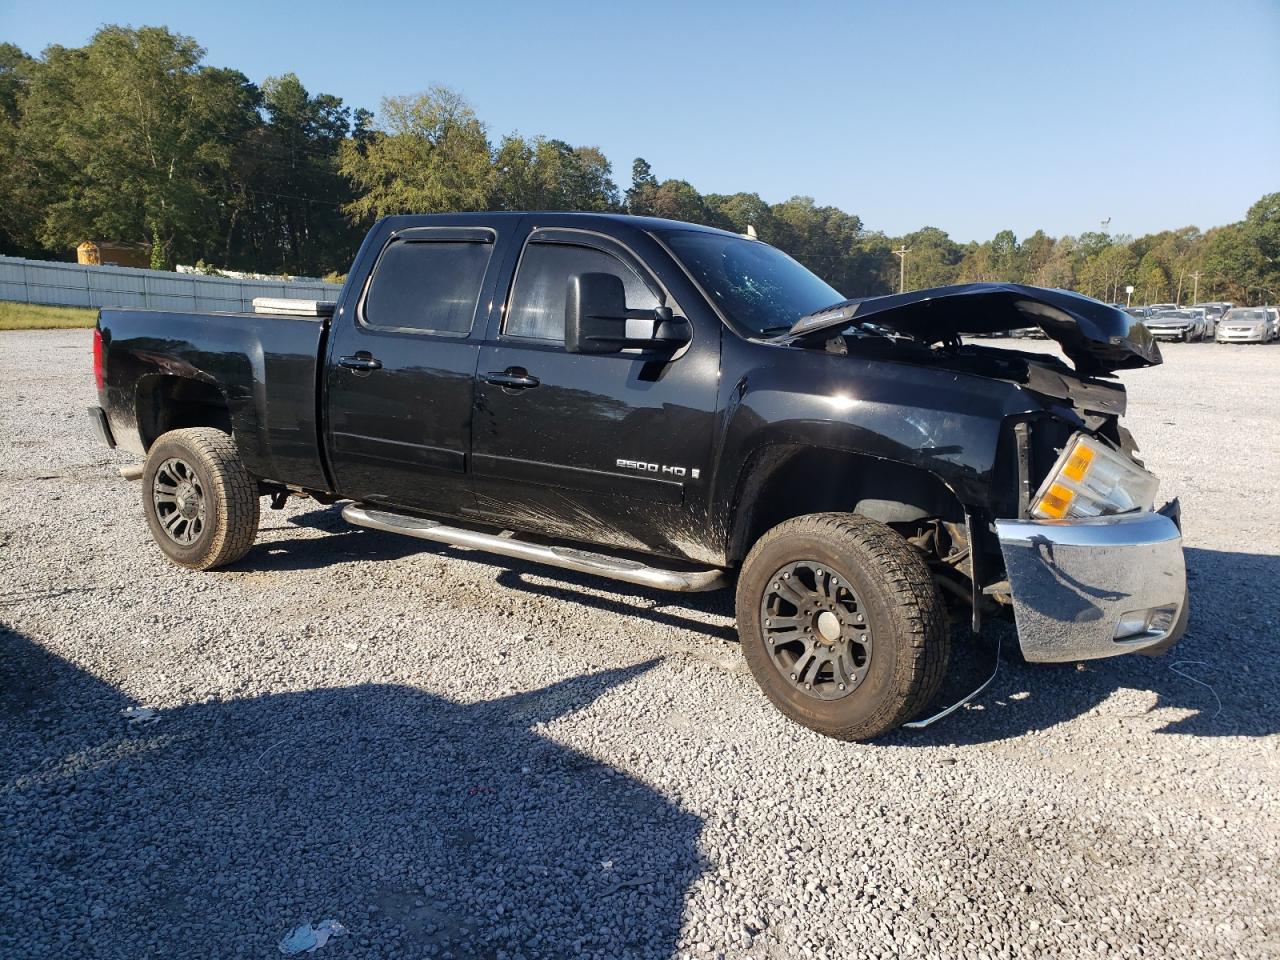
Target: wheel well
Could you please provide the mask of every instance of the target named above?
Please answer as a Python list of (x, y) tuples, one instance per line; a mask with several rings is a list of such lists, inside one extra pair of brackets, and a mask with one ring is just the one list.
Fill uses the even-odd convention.
[(962, 524), (966, 516), (961, 502), (936, 476), (921, 468), (851, 452), (819, 449), (797, 445), (778, 445), (767, 448), (755, 458), (739, 490), (728, 549), (730, 563), (737, 566), (758, 538), (777, 524), (801, 515), (833, 511), (857, 513), (894, 526), (934, 518)]
[(189, 427), (213, 427), (231, 435), (232, 428), (229, 408), (225, 397), (215, 385), (188, 378), (173, 376), (158, 376), (150, 378), (139, 386), (137, 417), (139, 433), (144, 449), (148, 450), (158, 437), (171, 430)]

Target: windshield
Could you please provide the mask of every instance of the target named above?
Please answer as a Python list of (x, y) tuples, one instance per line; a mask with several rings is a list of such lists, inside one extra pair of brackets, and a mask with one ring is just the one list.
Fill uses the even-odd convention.
[(720, 309), (732, 322), (751, 334), (775, 335), (786, 332), (800, 317), (844, 300), (841, 294), (789, 256), (760, 241), (697, 231), (661, 231), (660, 235)]
[(1162, 319), (1192, 319), (1193, 315), (1185, 311), (1177, 311), (1167, 310), (1156, 313), (1153, 319), (1161, 320)]
[(1265, 319), (1265, 312), (1260, 309), (1233, 309), (1227, 313), (1226, 319), (1234, 321), (1256, 321)]

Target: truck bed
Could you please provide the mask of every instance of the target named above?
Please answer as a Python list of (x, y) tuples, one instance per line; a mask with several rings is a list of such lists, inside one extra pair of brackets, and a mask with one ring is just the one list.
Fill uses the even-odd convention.
[(317, 407), (318, 372), (328, 328), (328, 318), (265, 315), (252, 313), (193, 313), (153, 310), (102, 309), (99, 319), (104, 365), (103, 405), (116, 444), (141, 455), (158, 434), (182, 425), (183, 411), (220, 400), (225, 406), (245, 464), (255, 476), (319, 488), (328, 486), (321, 459)]

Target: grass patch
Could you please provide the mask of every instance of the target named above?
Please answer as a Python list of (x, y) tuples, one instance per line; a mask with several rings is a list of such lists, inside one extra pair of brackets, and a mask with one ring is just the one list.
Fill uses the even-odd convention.
[(0, 301), (0, 331), (9, 330), (57, 329), (74, 328), (91, 328), (96, 324), (97, 309), (73, 307), (36, 305), (6, 301)]

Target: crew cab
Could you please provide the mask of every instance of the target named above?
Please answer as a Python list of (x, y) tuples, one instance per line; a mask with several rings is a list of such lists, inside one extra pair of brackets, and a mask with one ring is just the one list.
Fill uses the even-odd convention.
[[(262, 496), (278, 508), (294, 495), (336, 504), (350, 523), (673, 591), (734, 588), (743, 655), (764, 692), (786, 716), (832, 737), (875, 738), (927, 712), (948, 669), (954, 622), (1011, 616), (1027, 660), (1068, 661), (1168, 648), (1183, 632), (1188, 605), (1177, 502), (1155, 510), (1156, 480), (1135, 457), (1116, 371), (1159, 364), (1160, 352), (1141, 322), (1090, 297), (1011, 284), (974, 284), (850, 301), (786, 254), (754, 238), (679, 222), (605, 214), (487, 213), (383, 218), (368, 233), (336, 303), (267, 304), (251, 315), (102, 309), (93, 341), (99, 404), (89, 411), (103, 441), (141, 456), (142, 507), (158, 548), (175, 563), (203, 571), (239, 561), (253, 546)], [(974, 344), (963, 337), (1033, 326), (1058, 343), (1065, 358)]]

